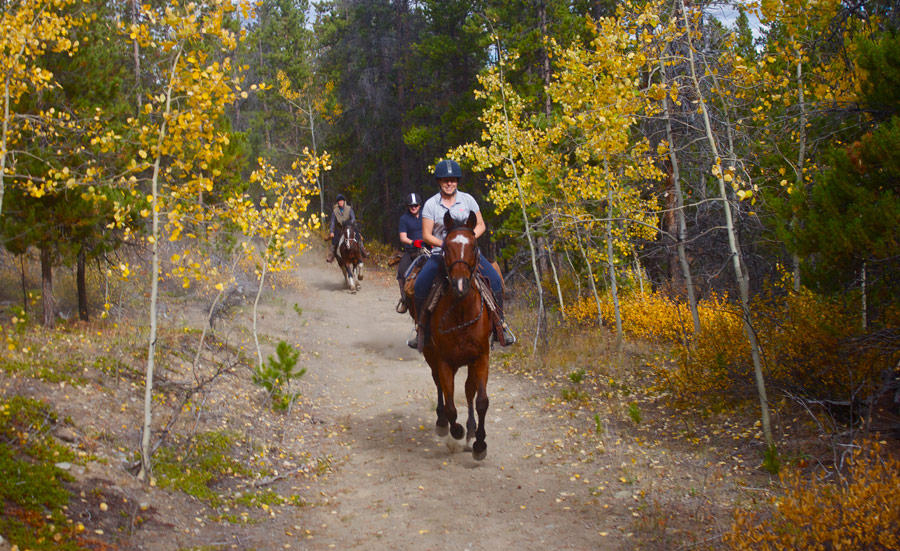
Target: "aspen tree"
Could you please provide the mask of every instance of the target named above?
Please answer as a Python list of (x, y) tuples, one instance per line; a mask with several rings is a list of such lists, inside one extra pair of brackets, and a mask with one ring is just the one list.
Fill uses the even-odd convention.
[[(157, 341), (159, 282), (161, 275), (160, 241), (164, 238), (174, 242), (184, 238), (194, 240), (209, 235), (221, 225), (218, 215), (202, 198), (204, 193), (212, 193), (222, 173), (215, 165), (223, 156), (230, 137), (216, 126), (227, 105), (233, 104), (237, 97), (246, 96), (232, 70), (230, 57), (218, 60), (210, 57), (210, 45), (232, 52), (240, 38), (226, 28), (227, 19), (238, 9), (244, 17), (250, 16), (250, 5), (245, 2), (233, 3), (227, 0), (211, 0), (181, 4), (174, 0), (156, 10), (150, 5), (142, 6), (141, 19), (148, 24), (132, 24), (122, 30), (143, 49), (158, 50), (162, 55), (158, 71), (163, 77), (156, 90), (150, 90), (141, 109), (141, 117), (133, 122), (140, 127), (138, 158), (132, 160), (130, 185), (138, 185), (138, 176), (149, 172), (150, 203), (151, 231), (146, 238), (151, 250), (150, 332), (147, 360), (139, 479), (146, 481), (151, 477), (152, 402)], [(191, 277), (200, 278), (209, 273), (199, 255), (188, 249), (170, 259), (173, 264), (181, 264), (171, 273), (181, 275), (184, 287), (190, 286)], [(125, 275), (131, 270), (125, 263), (121, 268)]]
[(703, 123), (706, 136), (714, 161), (712, 173), (718, 183), (719, 198), (722, 203), (729, 246), (736, 282), (739, 289), (743, 326), (750, 345), (758, 396), (760, 401), (762, 431), (767, 445), (767, 453), (774, 454), (775, 444), (771, 429), (769, 406), (762, 366), (760, 348), (755, 331), (752, 326), (752, 312), (750, 307), (749, 286), (749, 278), (742, 265), (741, 253), (738, 245), (736, 232), (732, 216), (731, 205), (726, 192), (726, 181), (734, 180), (733, 169), (723, 167), (716, 136), (711, 123), (704, 95), (697, 73), (697, 63), (693, 41), (694, 30), (684, 0), (678, 0), (685, 32), (690, 75)]
[(27, 121), (21, 120), (16, 111), (23, 96), (38, 93), (53, 86), (53, 74), (37, 62), (46, 52), (72, 53), (78, 49), (78, 43), (69, 37), (69, 30), (79, 22), (78, 17), (65, 13), (75, 0), (12, 0), (5, 3), (0, 14), (0, 78), (2, 82), (2, 129), (0, 133), (0, 216), (2, 212), (4, 193), (8, 184), (20, 185), (32, 196), (39, 197), (53, 190), (57, 184), (57, 180), (16, 173), (16, 154), (19, 147), (27, 147), (33, 133), (52, 133), (56, 110), (41, 113)]

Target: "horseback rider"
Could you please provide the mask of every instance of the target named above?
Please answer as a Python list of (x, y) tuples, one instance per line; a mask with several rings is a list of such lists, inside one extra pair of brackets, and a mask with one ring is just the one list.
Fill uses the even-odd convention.
[[(422, 236), (424, 243), (433, 247), (431, 256), (421, 270), (415, 281), (415, 312), (418, 317), (417, 330), (422, 330), (421, 326), (425, 301), (436, 277), (441, 270), (443, 261), (440, 248), (447, 233), (444, 223), (444, 216), (448, 211), (455, 220), (465, 221), (471, 212), (475, 213), (477, 221), (474, 231), (476, 239), (487, 230), (479, 206), (472, 196), (457, 189), (462, 174), (460, 166), (455, 160), (441, 160), (435, 167), (434, 176), (439, 187), (439, 192), (427, 200), (422, 209)], [(505, 345), (513, 344), (517, 340), (504, 320), (502, 282), (499, 274), (483, 255), (479, 254), (479, 268), (482, 274), (488, 277), (498, 309), (498, 314), (503, 330)], [(413, 337), (406, 343), (412, 348), (417, 348), (417, 338)]]
[[(334, 205), (330, 222), (329, 237), (332, 241), (332, 246), (326, 258), (326, 262), (333, 262), (336, 252), (344, 226), (348, 224), (356, 224), (356, 217), (352, 207), (346, 204), (346, 197), (342, 194), (338, 194), (336, 198), (336, 204)], [(368, 253), (364, 246), (361, 235), (357, 231), (357, 235), (360, 245), (360, 251), (363, 258), (368, 258)]]
[(399, 313), (404, 313), (408, 311), (407, 297), (404, 289), (404, 285), (407, 271), (423, 245), (421, 215), (421, 197), (415, 193), (410, 193), (405, 197), (406, 211), (400, 218), (398, 225), (400, 241), (404, 251), (397, 268), (397, 278), (401, 294), (400, 301), (395, 309)]

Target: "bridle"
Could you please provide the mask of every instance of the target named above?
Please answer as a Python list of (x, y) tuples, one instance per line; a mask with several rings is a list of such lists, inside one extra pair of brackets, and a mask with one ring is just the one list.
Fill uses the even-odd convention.
[(343, 231), (346, 244), (347, 243), (351, 243), (358, 242), (356, 238), (356, 232), (354, 227), (347, 225)]
[[(473, 239), (475, 246), (475, 261), (473, 265), (461, 258), (453, 261), (448, 265), (445, 261), (445, 267), (447, 272), (447, 276), (449, 279), (451, 270), (456, 264), (462, 264), (466, 266), (469, 272), (469, 275), (467, 279), (470, 283), (474, 277), (477, 266), (479, 262), (480, 252), (477, 241)], [(474, 239), (474, 230), (464, 226), (455, 228), (450, 231), (463, 231), (472, 234)], [(444, 248), (446, 249), (446, 244)]]
[[(449, 328), (444, 327), (449, 315), (461, 301), (463, 297), (459, 296), (454, 299), (453, 306), (447, 309), (438, 324), (438, 331), (442, 334), (447, 334), (467, 327), (472, 325), (481, 319), (485, 308), (483, 296), (479, 301), (479, 311), (477, 316), (470, 320)], [(445, 269), (449, 280), (451, 268), (457, 264), (464, 264), (468, 269), (469, 273), (468, 280), (470, 293), (474, 285), (473, 281), (479, 260), (480, 255), (480, 251), (477, 245), (477, 241), (473, 240), (475, 244), (475, 261), (473, 265), (461, 258), (453, 261), (449, 265), (445, 263)], [(470, 233), (474, 236), (474, 230), (467, 227), (457, 227), (450, 231), (464, 231)], [(446, 244), (444, 248), (446, 252)]]

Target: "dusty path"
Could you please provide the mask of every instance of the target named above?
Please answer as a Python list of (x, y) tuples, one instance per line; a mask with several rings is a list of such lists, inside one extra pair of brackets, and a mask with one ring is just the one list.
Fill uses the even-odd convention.
[[(434, 434), (436, 394), (425, 359), (404, 345), (412, 326), (408, 316), (394, 313), (398, 290), (390, 272), (368, 270), (361, 291), (353, 296), (344, 290), (338, 270), (313, 253), (304, 256), (297, 272), (303, 283), (300, 292), (279, 292), (276, 305), (262, 321), (261, 333), (301, 343), (308, 374), (302, 379), (304, 407), (329, 434), (314, 453), (333, 456), (333, 472), (310, 488), (318, 506), (301, 508), (285, 522), (284, 531), (292, 536), (294, 548), (321, 549), (468, 550), (526, 549), (601, 550), (630, 549), (628, 512), (589, 505), (590, 495), (584, 482), (571, 474), (575, 470), (558, 457), (550, 458), (545, 452), (560, 435), (560, 422), (542, 409), (544, 402), (537, 384), (492, 370), (488, 390), (491, 401), (487, 419), (488, 457), (476, 462), (468, 451), (451, 454)], [(463, 369), (458, 376), (457, 405), (464, 420)], [(273, 534), (272, 543), (285, 540), (285, 534)], [(292, 310), (294, 305), (303, 311), (299, 317)]]

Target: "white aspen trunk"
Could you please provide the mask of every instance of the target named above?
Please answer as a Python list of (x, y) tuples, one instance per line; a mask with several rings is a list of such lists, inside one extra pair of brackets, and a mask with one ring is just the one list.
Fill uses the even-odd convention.
[[(140, 76), (141, 72), (140, 65), (140, 47), (136, 38), (133, 41), (133, 54), (135, 70), (136, 109), (139, 114), (142, 104), (142, 95), (140, 89)], [(131, 7), (132, 25), (139, 25), (139, 0), (131, 0)]]
[(576, 222), (575, 228), (578, 245), (588, 270), (589, 280), (591, 288), (597, 309), (597, 322), (599, 326), (603, 326), (601, 304), (598, 293), (596, 288), (596, 284), (592, 269), (590, 260), (586, 253), (583, 245), (578, 227), (578, 222)]
[(612, 188), (607, 183), (607, 191), (606, 195), (609, 202), (609, 216), (606, 221), (606, 259), (609, 266), (609, 286), (613, 299), (613, 310), (616, 320), (616, 347), (621, 349), (623, 340), (622, 329), (622, 313), (619, 309), (619, 287), (616, 281), (616, 266), (613, 260), (612, 225)]
[[(797, 66), (798, 100), (800, 111), (800, 140), (798, 156), (798, 163), (796, 169), (796, 183), (798, 192), (803, 189), (804, 183), (805, 160), (806, 154), (806, 137), (807, 115), (805, 101), (805, 93), (803, 80), (802, 63), (802, 54), (798, 58)], [(792, 253), (793, 275), (793, 291), (799, 293), (801, 288), (800, 258), (797, 253)], [(797, 223), (796, 217), (792, 217), (791, 226), (792, 228), (796, 227)]]
[(567, 247), (564, 247), (563, 249), (566, 256), (566, 260), (574, 276), (575, 281), (576, 285), (576, 293), (580, 300), (582, 293), (580, 275), (575, 268), (570, 255)]
[[(500, 87), (506, 135), (506, 143), (509, 153), (508, 160), (513, 171), (513, 177), (517, 187), (519, 202), (523, 219), (524, 227), (528, 243), (539, 302), (539, 308), (533, 347), (533, 353), (537, 353), (537, 345), (542, 329), (543, 322), (546, 315), (543, 296), (543, 292), (538, 269), (536, 249), (531, 231), (521, 183), (518, 176), (512, 145), (509, 124), (509, 120), (506, 106), (505, 85), (502, 68), (498, 63), (500, 80)], [(497, 43), (498, 51), (502, 50)]]
[(547, 248), (549, 262), (551, 269), (557, 292), (558, 300), (561, 314), (564, 320), (566, 317), (565, 308), (563, 296), (559, 279), (555, 264), (553, 261), (551, 251), (548, 246), (548, 250)]
[(644, 282), (642, 272), (642, 266), (639, 260), (636, 249), (633, 253), (633, 261), (634, 267), (633, 269), (638, 279), (639, 283), (640, 293), (642, 297), (645, 297), (645, 293)]
[(759, 346), (751, 321), (751, 311), (749, 301), (749, 280), (743, 271), (732, 217), (731, 208), (727, 195), (721, 160), (705, 102), (697, 75), (689, 18), (683, 0), (680, 3), (685, 24), (691, 76), (698, 99), (708, 141), (715, 160), (720, 199), (724, 210), (729, 247), (736, 280), (739, 288), (744, 330), (750, 344), (752, 360), (761, 410), (761, 423), (764, 436), (768, 449), (774, 451), (775, 443), (771, 430), (770, 415)]
[[(676, 221), (678, 230), (676, 248), (678, 257), (685, 283), (693, 324), (693, 332), (695, 336), (700, 335), (701, 327), (698, 306), (694, 290), (690, 268), (686, 255), (684, 243), (687, 237), (686, 221), (684, 211), (684, 202), (680, 182), (680, 166), (678, 158), (675, 152), (674, 139), (668, 102), (668, 94), (663, 99), (664, 116), (666, 123), (666, 134), (669, 145), (669, 157), (673, 172), (672, 176), (675, 189), (676, 213)], [(668, 83), (667, 73), (662, 62), (660, 62), (660, 70), (665, 79)]]
[(614, 252), (612, 228), (612, 222), (614, 214), (613, 209), (613, 192), (612, 187), (609, 181), (608, 164), (606, 160), (604, 162), (607, 178), (607, 189), (608, 211), (606, 231), (608, 270), (610, 281), (610, 286), (613, 303), (616, 329), (616, 337), (617, 349), (621, 349), (623, 342), (623, 329), (617, 289), (617, 277), (613, 258)]
[[(310, 127), (313, 152), (318, 162), (318, 156), (314, 122), (313, 109), (310, 97), (307, 94), (307, 107)], [(324, 171), (318, 171), (316, 177), (319, 194), (320, 207), (319, 211), (321, 216), (324, 216), (325, 212), (324, 207)]]
[(262, 369), (263, 363), (258, 337), (257, 320), (258, 305), (264, 286), (265, 277), (267, 273), (268, 261), (265, 257), (265, 252), (264, 250), (263, 267), (257, 292), (254, 302), (252, 313), (252, 332), (258, 360), (258, 367)]
[(152, 425), (152, 396), (157, 336), (159, 261), (158, 243), (159, 239), (159, 182), (161, 158), (161, 147), (166, 135), (166, 122), (171, 111), (172, 94), (175, 78), (175, 72), (181, 53), (180, 48), (172, 65), (166, 96), (166, 105), (159, 132), (151, 182), (152, 238), (151, 248), (152, 254), (151, 278), (150, 317), (150, 331), (145, 383), (144, 404), (144, 417), (142, 429), (141, 450), (141, 468), (137, 476), (140, 481), (148, 481), (152, 470), (152, 452), (150, 444)]
[(3, 200), (5, 192), (5, 176), (8, 153), (8, 140), (10, 113), (10, 75), (7, 73), (4, 83), (4, 113), (2, 125), (2, 136), (0, 136), (0, 215), (2, 215)]

